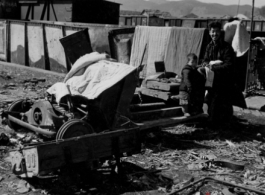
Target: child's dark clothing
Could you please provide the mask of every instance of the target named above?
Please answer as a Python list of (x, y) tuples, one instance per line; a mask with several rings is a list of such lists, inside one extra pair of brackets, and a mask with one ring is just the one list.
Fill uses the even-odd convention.
[(192, 66), (188, 65), (186, 65), (182, 70), (181, 74), (182, 78), (179, 90), (180, 105), (189, 105), (189, 108), (190, 112), (196, 112), (194, 113), (202, 112), (202, 105), (203, 107), (205, 88), (204, 90), (205, 83), (205, 79), (197, 70), (197, 68), (193, 68)]

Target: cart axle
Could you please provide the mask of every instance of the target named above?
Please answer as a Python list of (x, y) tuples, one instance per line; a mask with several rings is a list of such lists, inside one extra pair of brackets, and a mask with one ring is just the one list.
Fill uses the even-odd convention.
[(28, 129), (37, 133), (38, 133), (49, 136), (53, 136), (57, 133), (56, 132), (48, 131), (44, 129), (37, 127), (36, 127), (25, 122), (14, 117), (10, 115), (8, 115), (8, 119), (13, 122), (19, 125)]

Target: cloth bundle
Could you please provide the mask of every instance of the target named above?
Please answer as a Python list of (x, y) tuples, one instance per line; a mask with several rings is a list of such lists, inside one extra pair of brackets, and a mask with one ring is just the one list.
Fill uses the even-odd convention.
[(214, 76), (214, 72), (207, 67), (205, 67), (206, 79), (205, 87), (212, 87), (213, 85)]
[(235, 52), (237, 57), (243, 56), (248, 50), (249, 48), (249, 42), (250, 38), (249, 34), (246, 29), (246, 26), (241, 22), (243, 21), (237, 21), (237, 20), (232, 22), (224, 24), (225, 37), (225, 41), (231, 44)]
[(66, 76), (63, 83), (57, 83), (50, 87), (47, 91), (50, 94), (54, 94), (58, 103), (59, 103), (62, 97), (69, 94), (76, 95), (80, 95), (84, 96), (89, 99), (94, 99), (98, 97), (102, 92), (111, 87), (124, 78), (137, 68), (130, 66), (126, 64), (109, 61), (108, 57), (104, 54), (100, 54), (96, 52), (92, 52), (94, 53), (87, 54), (78, 59), (75, 63), (70, 71)]
[(206, 80), (205, 83), (205, 87), (211, 88), (213, 86), (214, 76), (214, 72), (207, 67), (202, 67), (198, 68), (199, 73), (204, 76)]

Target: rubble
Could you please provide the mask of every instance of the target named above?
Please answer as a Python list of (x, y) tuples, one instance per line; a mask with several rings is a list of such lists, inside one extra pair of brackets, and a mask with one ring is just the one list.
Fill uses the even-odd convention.
[(10, 143), (9, 138), (6, 134), (2, 133), (0, 135), (0, 146), (5, 146), (9, 144)]
[[(183, 150), (177, 149), (165, 148), (165, 146), (169, 147), (169, 143), (173, 140), (165, 136), (170, 132), (170, 137), (175, 136), (171, 127), (169, 130), (164, 129), (164, 133), (153, 135), (153, 139), (160, 137), (164, 137), (159, 141), (158, 145), (146, 148), (144, 153), (124, 158), (124, 161), (133, 163), (146, 169), (153, 165), (157, 168), (163, 168), (160, 174), (164, 177), (170, 178), (173, 183), (169, 191), (173, 192), (174, 190), (179, 189), (186, 185), (192, 180), (196, 180), (200, 178), (209, 176), (236, 184), (238, 184), (253, 187), (260, 190), (264, 190), (264, 182), (265, 178), (264, 171), (264, 161), (262, 156), (263, 152), (262, 148), (265, 146), (261, 141), (253, 140), (251, 136), (246, 140), (244, 129), (240, 129), (242, 132), (236, 132), (232, 129), (228, 130), (223, 130), (223, 134), (219, 132), (219, 139), (209, 139), (206, 137), (201, 141), (197, 141), (192, 144), (194, 149), (187, 149)], [(179, 129), (175, 128), (176, 135), (175, 142), (179, 142), (184, 148), (184, 145), (188, 144), (187, 148), (190, 148), (192, 142), (188, 143), (187, 140), (182, 141), (179, 137), (183, 136), (188, 137), (192, 140), (192, 135), (190, 135), (188, 131), (180, 133), (182, 130), (183, 126), (179, 126)], [(179, 172), (181, 169), (188, 177), (183, 184), (179, 179)], [(196, 142), (212, 148), (196, 148)], [(233, 134), (236, 138), (230, 137), (230, 140), (222, 138), (230, 136), (224, 134)], [(211, 135), (211, 131), (210, 130), (202, 133), (205, 135)], [(222, 166), (220, 166), (220, 163), (216, 164), (218, 158), (221, 158)], [(195, 139), (201, 139), (197, 135)], [(253, 139), (255, 136), (255, 132), (253, 132)], [(158, 190), (161, 186), (157, 186)]]
[(20, 180), (18, 184), (17, 189), (16, 191), (21, 194), (24, 194), (30, 191), (30, 187), (28, 183), (26, 181), (22, 180)]
[(5, 80), (10, 80), (11, 78), (12, 80), (11, 73), (5, 71), (1, 71), (0, 73), (0, 77)]
[[(68, 176), (62, 176), (50, 179), (41, 179), (35, 178), (30, 181), (23, 180), (12, 175), (10, 165), (7, 158), (8, 150), (30, 143), (42, 142), (43, 140), (34, 134), (26, 132), (22, 130), (15, 133), (9, 130), (6, 126), (2, 126), (0, 130), (0, 154), (1, 158), (0, 163), (0, 194), (28, 194), (32, 193), (37, 195), (46, 194), (168, 194), (173, 193), (205, 177), (210, 177), (237, 185), (251, 187), (264, 192), (265, 186), (265, 176), (264, 172), (265, 164), (265, 150), (263, 126), (259, 126), (255, 124), (250, 120), (245, 120), (241, 121), (236, 121), (229, 129), (213, 130), (193, 125), (180, 125), (172, 127), (164, 128), (160, 131), (156, 131), (146, 134), (143, 145), (142, 153), (122, 158), (123, 174), (122, 179), (118, 178), (117, 174), (97, 171), (93, 172), (82, 170), (83, 174), (69, 171)], [(37, 76), (26, 71), (0, 71), (0, 80), (5, 75), (0, 89), (1, 109), (5, 108), (14, 101), (22, 97), (38, 98), (43, 90), (51, 85), (57, 78), (47, 75)], [(202, 194), (211, 188), (214, 188), (210, 194), (224, 194), (226, 195), (240, 189), (235, 188), (225, 190), (220, 191), (209, 184), (199, 191), (196, 191), (192, 194)], [(218, 159), (225, 160), (229, 166), (221, 166), (220, 161), (216, 163)], [(243, 167), (243, 169), (236, 170), (236, 167)], [(18, 88), (20, 92), (13, 94)], [(63, 173), (68, 171), (59, 170)], [(247, 194), (256, 194), (251, 192)]]

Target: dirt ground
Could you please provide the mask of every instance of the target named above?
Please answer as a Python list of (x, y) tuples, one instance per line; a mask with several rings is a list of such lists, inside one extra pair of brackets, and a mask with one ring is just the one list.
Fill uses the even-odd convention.
[[(223, 128), (209, 129), (203, 124), (187, 124), (153, 129), (143, 134), (144, 140), (142, 144), (142, 152), (131, 156), (123, 157), (122, 162), (122, 168), (119, 173), (104, 167), (95, 171), (86, 170), (82, 166), (63, 168), (57, 178), (33, 178), (25, 180), (17, 177), (12, 173), (10, 164), (7, 160), (9, 150), (15, 148), (16, 144), (5, 142), (14, 136), (14, 132), (4, 125), (0, 125), (0, 157), (0, 195), (7, 195), (23, 194), (32, 195), (51, 194), (49, 195), (93, 194), (170, 194), (199, 179), (205, 177), (211, 177), (240, 186), (245, 186), (259, 190), (265, 190), (265, 146), (264, 142), (265, 138), (265, 122), (264, 118), (237, 112), (234, 116), (233, 121), (227, 126)], [(63, 80), (63, 76), (59, 76), (27, 70), (16, 67), (0, 66), (0, 111), (6, 108), (13, 101), (22, 98), (35, 98), (42, 97), (46, 89), (54, 83)], [(228, 166), (217, 165), (212, 163), (216, 159), (229, 160), (231, 165), (239, 162), (244, 165), (243, 169), (237, 170)], [(221, 193), (225, 195), (236, 194), (231, 192), (222, 191)], [(254, 193), (249, 190), (244, 194), (259, 194)], [(190, 194), (188, 193), (180, 192), (179, 194)], [(206, 190), (205, 194), (209, 194)]]

